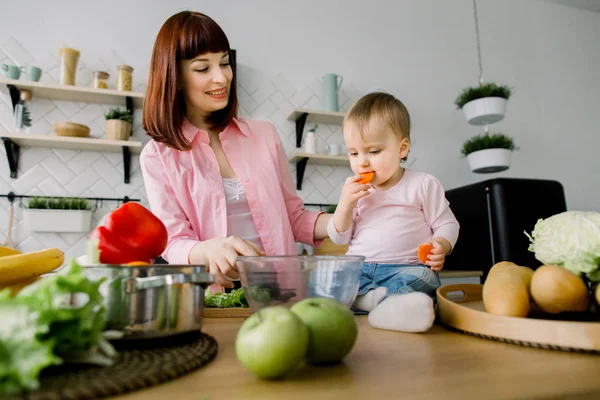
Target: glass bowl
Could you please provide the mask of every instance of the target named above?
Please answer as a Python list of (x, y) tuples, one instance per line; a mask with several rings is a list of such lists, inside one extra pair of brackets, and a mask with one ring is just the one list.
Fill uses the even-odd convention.
[(365, 257), (361, 256), (265, 256), (237, 257), (236, 261), (240, 278), (248, 304), (255, 312), (267, 306), (282, 305), (289, 307), (301, 300), (308, 297), (325, 297), (334, 299), (350, 308), (358, 293), (360, 278)]

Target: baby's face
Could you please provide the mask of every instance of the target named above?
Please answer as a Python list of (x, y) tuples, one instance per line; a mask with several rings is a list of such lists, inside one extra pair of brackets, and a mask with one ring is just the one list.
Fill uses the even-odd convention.
[(374, 178), (370, 184), (376, 188), (386, 188), (395, 185), (400, 178), (401, 174), (400, 160), (407, 155), (410, 144), (408, 138), (401, 138), (395, 134), (391, 127), (377, 118), (372, 118), (367, 125), (365, 131), (360, 132), (358, 126), (353, 121), (346, 121), (343, 133), (350, 161), (352, 171), (356, 174), (364, 172), (375, 172)]

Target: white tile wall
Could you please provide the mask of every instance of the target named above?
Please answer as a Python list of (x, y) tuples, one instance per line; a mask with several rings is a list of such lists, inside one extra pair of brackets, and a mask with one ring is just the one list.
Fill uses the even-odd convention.
[[(121, 154), (22, 147), (17, 180), (10, 178), (4, 147), (0, 145), (0, 194), (6, 194), (13, 190), (16, 194), (37, 195), (98, 197), (123, 197), (138, 198), (147, 206), (145, 189), (139, 167), (139, 156), (132, 156), (130, 184), (123, 184), (123, 164)], [(321, 85), (318, 79), (296, 89), (283, 74), (271, 77), (238, 64), (238, 88), (241, 116), (259, 119), (268, 119), (277, 126), (287, 153), (295, 150), (295, 124), (286, 118), (292, 108), (297, 107), (318, 109), (322, 107), (320, 99)], [(34, 98), (31, 105), (32, 121), (31, 133), (53, 135), (52, 124), (58, 121), (72, 121), (88, 125), (92, 137), (104, 137), (104, 113), (110, 107), (102, 105)], [(32, 251), (47, 247), (57, 247), (64, 250), (68, 259), (83, 253), (88, 234), (69, 234), (39, 233), (28, 231), (23, 223), (21, 209), (25, 202), (17, 201), (13, 229), (13, 241), (21, 251)], [(307, 203), (337, 203), (343, 180), (352, 172), (348, 168), (307, 165), (302, 188), (297, 194)], [(36, 65), (43, 69), (41, 82), (56, 83), (59, 77), (59, 59), (50, 53), (36, 59), (13, 36), (0, 41), (0, 62), (19, 65)], [(93, 70), (100, 69), (110, 72), (109, 87), (115, 87), (116, 66), (127, 61), (114, 51), (98, 60), (89, 60), (82, 54), (78, 67), (77, 86), (90, 85)], [(325, 152), (326, 143), (343, 143), (340, 126), (319, 125), (317, 133), (320, 152)], [(12, 106), (8, 95), (0, 93), (0, 131), (13, 132)], [(345, 111), (360, 94), (350, 83), (344, 82), (340, 95), (340, 108)], [(8, 200), (0, 197), (0, 244), (6, 236)], [(141, 109), (137, 109), (134, 116), (133, 139), (146, 142), (147, 138), (141, 126)], [(107, 202), (95, 205), (94, 225), (106, 214), (118, 206), (117, 202)], [(134, 70), (134, 91), (144, 91), (149, 68)], [(295, 165), (289, 166), (295, 179)]]

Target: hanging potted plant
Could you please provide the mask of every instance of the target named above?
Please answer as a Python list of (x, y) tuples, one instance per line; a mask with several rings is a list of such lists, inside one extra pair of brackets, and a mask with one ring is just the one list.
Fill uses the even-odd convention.
[(40, 232), (88, 232), (91, 226), (92, 212), (88, 204), (87, 199), (73, 198), (62, 198), (34, 197), (29, 200), (27, 207), (23, 212), (25, 223), (29, 230)]
[(105, 114), (106, 124), (106, 135), (109, 140), (129, 140), (132, 127), (132, 115), (130, 111), (126, 109), (114, 108), (110, 108), (108, 112)]
[(464, 142), (461, 152), (467, 159), (471, 170), (476, 173), (488, 173), (504, 171), (508, 169), (510, 165), (513, 150), (518, 150), (512, 138), (500, 133), (489, 133), (485, 133), (473, 137)]
[(492, 124), (503, 119), (506, 111), (507, 102), (511, 95), (511, 89), (507, 86), (500, 86), (494, 83), (483, 83), (478, 86), (465, 88), (456, 98), (455, 103), (458, 109), (462, 109), (469, 124), (478, 125)]

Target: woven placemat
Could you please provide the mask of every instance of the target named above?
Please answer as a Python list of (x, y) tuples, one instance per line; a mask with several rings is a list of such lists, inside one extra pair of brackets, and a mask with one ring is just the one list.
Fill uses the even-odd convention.
[(40, 389), (20, 398), (29, 400), (86, 399), (103, 398), (146, 388), (174, 379), (192, 371), (208, 363), (215, 357), (218, 347), (216, 340), (212, 336), (199, 332), (195, 332), (162, 339), (114, 342), (118, 353), (112, 366), (104, 367), (59, 366), (45, 369), (40, 377)]

